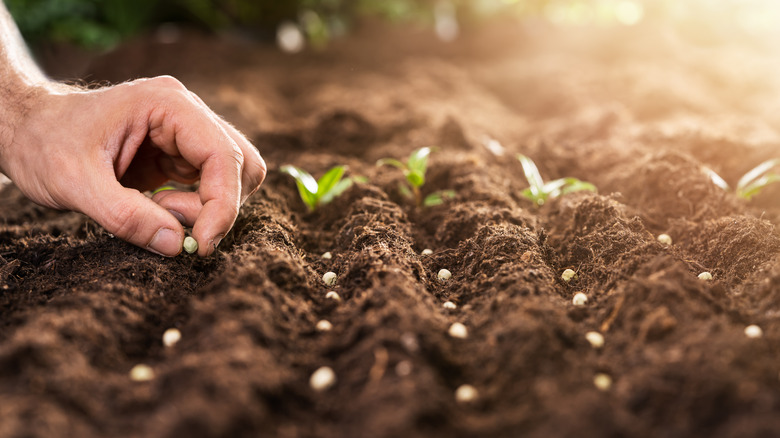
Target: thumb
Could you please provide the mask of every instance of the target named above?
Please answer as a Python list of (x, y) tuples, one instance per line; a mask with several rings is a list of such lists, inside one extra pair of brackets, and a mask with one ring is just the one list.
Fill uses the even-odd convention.
[(80, 210), (95, 220), (109, 232), (124, 240), (155, 253), (166, 256), (176, 256), (181, 252), (184, 233), (182, 226), (173, 215), (137, 190), (123, 187), (117, 180), (102, 181), (91, 193), (92, 197), (86, 201)]

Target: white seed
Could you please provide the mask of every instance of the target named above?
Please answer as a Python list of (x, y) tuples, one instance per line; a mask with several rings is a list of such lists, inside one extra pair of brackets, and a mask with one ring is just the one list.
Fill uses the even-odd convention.
[(318, 321), (315, 327), (317, 331), (321, 332), (325, 332), (330, 331), (333, 327), (331, 323), (329, 321), (325, 320), (321, 320), (319, 321)]
[(336, 284), (337, 280), (337, 274), (329, 271), (324, 274), (322, 278), (323, 283), (329, 286), (332, 286)]
[(562, 280), (568, 283), (572, 280), (577, 278), (577, 274), (574, 270), (570, 269), (565, 269), (567, 270), (564, 270), (561, 276)]
[(323, 259), (327, 259), (328, 260), (332, 259), (332, 255), (331, 252), (326, 252), (321, 255), (322, 260)]
[(745, 326), (744, 332), (747, 337), (753, 339), (757, 338), (761, 338), (763, 335), (763, 330), (757, 325), (753, 324), (746, 327)]
[(330, 291), (326, 293), (325, 297), (326, 299), (330, 299), (338, 302), (341, 301), (341, 297), (340, 296), (337, 292), (333, 291)]
[(197, 251), (198, 249), (198, 244), (196, 240), (192, 237), (188, 236), (184, 239), (183, 243), (183, 247), (186, 252), (191, 254)]
[(433, 251), (430, 249), (427, 248), (422, 250), (421, 255), (429, 255), (433, 254)]
[(713, 279), (713, 277), (711, 273), (706, 271), (699, 274), (698, 277), (701, 280), (708, 281)]
[(587, 340), (593, 348), (598, 349), (604, 346), (605, 340), (602, 334), (594, 331), (590, 331), (585, 334), (586, 341)]
[(438, 279), (441, 281), (446, 281), (450, 279), (452, 275), (450, 271), (446, 269), (441, 269), (438, 273)]
[(588, 299), (587, 295), (581, 292), (578, 292), (573, 296), (572, 301), (573, 305), (578, 306), (584, 306), (588, 301)]
[(603, 373), (599, 373), (594, 376), (593, 383), (596, 388), (602, 391), (606, 391), (610, 389), (612, 385), (612, 378), (608, 375)]
[(396, 374), (400, 377), (404, 377), (410, 375), (412, 371), (412, 363), (407, 360), (403, 360), (398, 362), (395, 368)]
[(318, 369), (311, 375), (309, 383), (311, 388), (317, 392), (321, 392), (326, 390), (332, 387), (336, 382), (336, 376), (334, 371), (330, 367), (324, 366)]
[(131, 380), (138, 382), (143, 382), (152, 380), (155, 376), (153, 369), (147, 365), (143, 364), (136, 364), (130, 371), (130, 376)]
[(167, 347), (171, 347), (175, 345), (175, 344), (179, 342), (182, 336), (181, 332), (175, 328), (168, 328), (164, 333), (162, 338), (163, 344)]
[(413, 353), (419, 351), (419, 344), (416, 337), (413, 333), (407, 332), (401, 335), (400, 340), (402, 345), (408, 352)]
[(468, 338), (468, 329), (462, 323), (456, 322), (451, 325), (447, 333), (452, 337), (462, 339)]
[(458, 403), (469, 403), (475, 401), (478, 397), (478, 391), (471, 385), (465, 384), (458, 387), (455, 392), (455, 398)]
[(672, 238), (667, 234), (661, 234), (657, 236), (657, 241), (667, 246), (672, 245)]
[(443, 303), (443, 307), (448, 310), (455, 310), (457, 307), (458, 306), (454, 303), (450, 301), (447, 301)]

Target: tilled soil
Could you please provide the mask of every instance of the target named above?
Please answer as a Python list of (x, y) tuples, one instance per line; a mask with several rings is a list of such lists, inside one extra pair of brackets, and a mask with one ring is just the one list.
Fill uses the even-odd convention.
[[(38, 208), (9, 185), (0, 194), (0, 436), (243, 437), (527, 437), (576, 436), (751, 437), (780, 435), (780, 282), (779, 187), (770, 187), (749, 203), (713, 185), (703, 168), (707, 165), (733, 185), (746, 170), (780, 153), (780, 90), (766, 49), (728, 45), (694, 46), (670, 36), (647, 38), (653, 29), (561, 33), (541, 28), (498, 28), (465, 37), (458, 47), (432, 43), (426, 33), (367, 30), (324, 51), (291, 57), (241, 41), (192, 36), (168, 46), (146, 38), (94, 59), (86, 73), (88, 80), (114, 82), (145, 75), (174, 74), (252, 138), (271, 169), (262, 189), (248, 201), (216, 256), (162, 258), (117, 240), (84, 216)], [(381, 157), (403, 158), (417, 147), (436, 145), (424, 191), (455, 189), (457, 198), (440, 206), (420, 209), (398, 192), (399, 170), (373, 164)], [(306, 211), (290, 178), (277, 170), (289, 162), (319, 175), (335, 164), (349, 165), (348, 174), (368, 177), (313, 214)], [(600, 191), (568, 194), (538, 208), (519, 194), (527, 186), (516, 153), (532, 156), (546, 178), (573, 176), (594, 183)], [(309, 386), (309, 376), (320, 366), (332, 367), (338, 380), (330, 390), (315, 393)], [(152, 366), (156, 378), (147, 382), (132, 382), (128, 371), (139, 362)], [(453, 394), (464, 383), (477, 388), (477, 400), (460, 404)], [(171, 326), (182, 330), (182, 340), (172, 348), (162, 346), (162, 333)], [(449, 337), (448, 328), (456, 321), (468, 327), (467, 339)], [(589, 330), (603, 333), (606, 344), (597, 350), (584, 337)], [(762, 338), (749, 339), (743, 331), (751, 323), (763, 328)], [(612, 379), (609, 389), (597, 389), (593, 380), (601, 372)], [(320, 279), (327, 270), (339, 274), (336, 286), (326, 287)], [(585, 306), (572, 305), (577, 291), (589, 296)], [(567, 267), (578, 273), (568, 284), (560, 276)], [(334, 325), (322, 333), (314, 326), (324, 318)], [(673, 237), (671, 247), (656, 241), (661, 232)], [(443, 267), (453, 272), (446, 283), (436, 278)], [(713, 273), (712, 282), (696, 278), (703, 270)], [(497, 140), (503, 149), (485, 147), (489, 139)], [(341, 300), (325, 298), (332, 289)]]

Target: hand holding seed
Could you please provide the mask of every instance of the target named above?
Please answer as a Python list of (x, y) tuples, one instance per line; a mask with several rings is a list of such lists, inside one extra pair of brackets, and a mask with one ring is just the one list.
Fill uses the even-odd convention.
[[(93, 218), (110, 233), (157, 254), (173, 256), (181, 252), (184, 235), (182, 224), (193, 227), (192, 234), (199, 244), (199, 256), (209, 255), (233, 225), (241, 205), (259, 186), (265, 177), (266, 167), (258, 152), (241, 133), (219, 117), (172, 76), (138, 80), (96, 90), (88, 90), (52, 83), (29, 85), (18, 93), (27, 109), (25, 116), (10, 120), (13, 139), (0, 138), (0, 162), (0, 169), (33, 201), (48, 207), (79, 211)], [(158, 187), (170, 180), (188, 184), (201, 181), (196, 192), (164, 190), (149, 198), (141, 193)]]

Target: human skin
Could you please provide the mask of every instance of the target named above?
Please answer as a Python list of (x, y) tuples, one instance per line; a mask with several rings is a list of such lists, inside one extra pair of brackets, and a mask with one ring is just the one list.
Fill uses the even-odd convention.
[[(183, 225), (192, 226), (192, 235), (198, 242), (200, 256), (210, 255), (233, 225), (243, 202), (258, 189), (266, 174), (266, 165), (255, 147), (238, 131), (208, 108), (198, 96), (188, 90), (177, 80), (168, 76), (137, 80), (106, 88), (87, 90), (54, 82), (46, 78), (31, 59), (10, 15), (0, 1), (0, 168), (28, 198), (43, 206), (81, 212), (92, 218), (113, 235), (160, 255), (175, 256), (181, 251), (184, 235)], [(164, 190), (149, 198), (142, 193), (156, 188), (171, 180), (188, 184), (200, 181), (197, 191)]]

